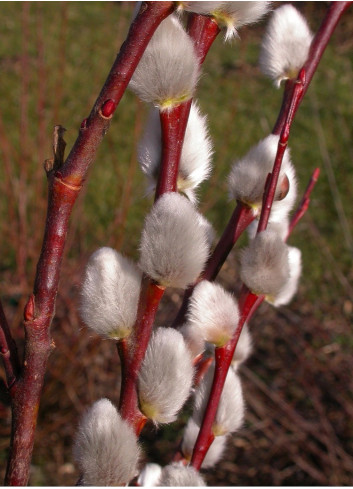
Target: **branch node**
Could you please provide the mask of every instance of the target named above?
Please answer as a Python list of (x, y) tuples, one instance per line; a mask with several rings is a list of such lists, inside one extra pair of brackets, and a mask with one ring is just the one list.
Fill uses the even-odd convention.
[(25, 322), (32, 321), (35, 319), (35, 296), (32, 294), (31, 294), (25, 306), (24, 311), (24, 318)]
[(61, 168), (64, 162), (64, 155), (66, 143), (63, 137), (64, 133), (66, 130), (63, 126), (59, 125), (55, 125), (53, 133), (53, 146), (52, 144), (54, 158), (46, 159), (44, 163), (44, 168), (48, 176), (51, 171)]
[(113, 99), (107, 99), (103, 104), (100, 110), (100, 115), (104, 118), (108, 119), (112, 118), (114, 112), (117, 106), (117, 105)]
[(88, 118), (86, 118), (81, 122), (80, 129), (82, 130), (87, 128), (87, 124)]

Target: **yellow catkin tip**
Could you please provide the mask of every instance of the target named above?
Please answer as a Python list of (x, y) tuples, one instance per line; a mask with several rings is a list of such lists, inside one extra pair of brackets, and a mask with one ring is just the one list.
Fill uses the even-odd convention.
[(143, 414), (148, 418), (154, 421), (157, 421), (158, 415), (159, 413), (155, 406), (149, 403), (144, 401), (140, 401), (140, 409)]
[(187, 93), (182, 94), (178, 97), (169, 98), (162, 100), (161, 99), (158, 103), (158, 107), (159, 106), (161, 111), (169, 110), (178, 105), (187, 101), (191, 98), (191, 94), (189, 92)]

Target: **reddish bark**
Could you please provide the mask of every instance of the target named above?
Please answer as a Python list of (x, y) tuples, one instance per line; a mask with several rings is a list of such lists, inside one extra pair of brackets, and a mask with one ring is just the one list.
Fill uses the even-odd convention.
[(50, 326), (55, 310), (55, 304), (61, 264), (71, 211), (81, 188), (85, 180), (88, 169), (95, 157), (97, 149), (109, 127), (110, 119), (103, 117), (100, 110), (105, 100), (112, 100), (117, 106), (141, 57), (148, 42), (159, 24), (173, 9), (173, 2), (145, 2), (130, 29), (127, 38), (114, 63), (101, 92), (85, 124), (81, 126), (79, 135), (64, 165), (59, 169), (55, 168), (48, 172), (48, 206), (45, 230), (41, 254), (38, 262), (33, 294), (30, 300), (35, 302), (26, 306), (26, 318), (34, 305), (34, 317), (24, 322), (25, 332), (25, 351), (22, 371), (11, 391), (13, 415), (10, 453), (5, 481), (6, 485), (26, 485), (28, 481), (38, 409), (48, 357), (51, 349)]

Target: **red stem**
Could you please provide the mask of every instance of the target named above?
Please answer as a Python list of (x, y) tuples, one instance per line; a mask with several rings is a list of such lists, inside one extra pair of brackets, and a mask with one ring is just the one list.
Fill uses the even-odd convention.
[(33, 302), (33, 307), (28, 307), (28, 311), (33, 309), (33, 316), (28, 315), (24, 324), (26, 337), (23, 367), (21, 374), (11, 391), (12, 399), (13, 417), (10, 452), (5, 482), (8, 485), (26, 485), (28, 481), (38, 409), (51, 342), (49, 329), (54, 312), (62, 257), (68, 228), (69, 217), (90, 165), (93, 161), (98, 147), (109, 127), (111, 117), (107, 119), (101, 115), (100, 109), (106, 99), (113, 99), (117, 105), (149, 40), (159, 24), (173, 9), (173, 2), (145, 2), (130, 29), (127, 38), (116, 59), (100, 94), (65, 163), (60, 170), (49, 172), (49, 192), (46, 225), (41, 254), (38, 262), (34, 288), (34, 296), (29, 299)]
[(216, 363), (214, 377), (208, 403), (204, 415), (200, 431), (194, 447), (191, 464), (196, 470), (200, 470), (203, 461), (214, 438), (212, 431), (212, 426), (217, 413), (218, 407), (227, 375), (243, 326), (250, 318), (254, 312), (264, 300), (264, 296), (258, 296), (252, 294), (244, 285), (239, 299), (240, 319), (232, 339), (226, 346), (215, 348), (215, 361)]
[[(199, 434), (195, 444), (191, 464), (197, 470), (199, 470), (210, 446), (214, 439), (212, 432), (212, 427), (217, 411), (222, 392), (229, 368), (244, 324), (249, 321), (254, 313), (264, 300), (265, 296), (258, 296), (254, 294), (243, 284), (239, 299), (240, 320), (233, 337), (231, 341), (223, 347), (219, 347), (215, 349), (215, 373), (207, 407), (204, 416)], [(317, 181), (320, 169), (316, 168), (308, 185), (298, 209), (292, 219), (288, 234), (286, 238), (287, 239), (300, 219), (305, 213), (308, 207), (310, 201), (309, 197)]]
[(196, 53), (199, 59), (200, 66), (203, 63), (208, 52), (220, 31), (220, 29), (216, 21), (209, 17), (201, 15), (195, 14), (190, 14), (187, 27), (188, 33), (193, 40)]
[[(293, 116), (294, 116), (309, 86), (324, 52), (336, 26), (344, 12), (348, 9), (352, 2), (352, 1), (341, 2), (339, 1), (333, 1), (330, 5), (325, 17), (322, 22), (311, 44), (308, 58), (303, 67), (306, 74), (302, 92), (293, 111)], [(280, 134), (285, 123), (288, 101), (291, 97), (291, 93), (295, 80), (288, 80), (286, 86), (281, 111), (272, 132), (274, 134)]]
[(302, 69), (299, 74), (294, 88), (291, 92), (290, 100), (286, 108), (285, 121), (281, 132), (276, 155), (270, 179), (268, 183), (265, 187), (263, 202), (257, 232), (260, 232), (266, 229), (270, 215), (274, 199), (284, 154), (287, 147), (290, 130), (296, 108), (299, 100), (302, 94), (306, 75), (304, 69)]
[(311, 177), (302, 199), (297, 209), (292, 218), (289, 226), (288, 233), (286, 239), (287, 239), (299, 221), (304, 215), (308, 209), (310, 202), (310, 196), (313, 190), (313, 189), (317, 182), (320, 173), (320, 169), (316, 168), (313, 173)]
[(161, 127), (162, 135), (162, 150), (160, 171), (156, 188), (155, 201), (164, 193), (177, 191), (177, 183), (179, 166), (183, 143), (191, 105), (191, 100), (165, 111), (160, 112)]
[(148, 344), (151, 334), (154, 320), (157, 309), (165, 289), (152, 282), (149, 277), (143, 276), (137, 314), (137, 318), (132, 335), (128, 340), (128, 344), (122, 356), (122, 378), (119, 410), (122, 417), (135, 427), (140, 426), (141, 417), (143, 416), (138, 409), (137, 386), (138, 375)]

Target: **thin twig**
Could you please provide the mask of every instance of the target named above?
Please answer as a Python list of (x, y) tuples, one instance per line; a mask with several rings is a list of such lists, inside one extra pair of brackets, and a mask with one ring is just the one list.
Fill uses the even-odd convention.
[(8, 390), (11, 390), (11, 388), (16, 381), (20, 368), (16, 344), (11, 334), (10, 330), (3, 308), (1, 300), (0, 301), (0, 353), (3, 361), (6, 377), (6, 381)]
[(310, 197), (313, 190), (316, 184), (320, 174), (320, 169), (316, 168), (313, 172), (309, 182), (302, 198), (290, 222), (288, 230), (287, 239), (300, 220), (304, 215), (308, 209), (310, 202)]

